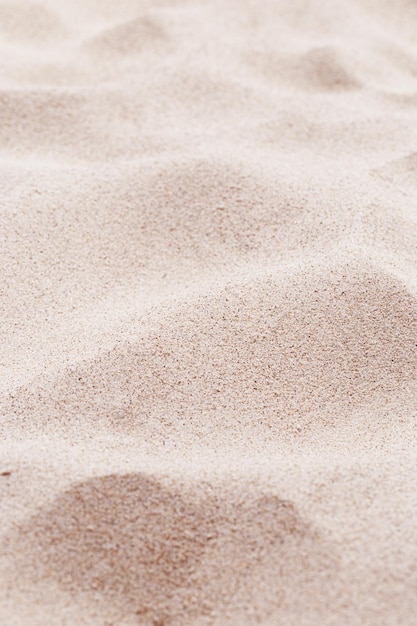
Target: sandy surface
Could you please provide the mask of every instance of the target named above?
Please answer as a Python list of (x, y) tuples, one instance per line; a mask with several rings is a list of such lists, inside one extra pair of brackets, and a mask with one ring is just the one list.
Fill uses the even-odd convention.
[(8, 0), (0, 0), (0, 252), (1, 256), (0, 623), (9, 626), (95, 625), (100, 626), (298, 626), (415, 625), (417, 612), (417, 273), (417, 10), (414, 0)]

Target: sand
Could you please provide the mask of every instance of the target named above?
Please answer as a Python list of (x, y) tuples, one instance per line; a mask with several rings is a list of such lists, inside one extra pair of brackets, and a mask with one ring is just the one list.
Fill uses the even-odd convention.
[(0, 623), (9, 626), (95, 625), (100, 626), (380, 626), (415, 625), (417, 612), (417, 122), (417, 12), (414, 0), (34, 0), (0, 0), (0, 251), (1, 255), (0, 464)]

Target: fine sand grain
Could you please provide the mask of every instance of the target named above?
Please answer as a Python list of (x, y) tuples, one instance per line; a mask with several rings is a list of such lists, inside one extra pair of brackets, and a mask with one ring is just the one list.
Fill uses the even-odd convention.
[(0, 265), (1, 269), (0, 450), (0, 624), (10, 626), (415, 626), (417, 610), (417, 11), (413, 0), (0, 0)]

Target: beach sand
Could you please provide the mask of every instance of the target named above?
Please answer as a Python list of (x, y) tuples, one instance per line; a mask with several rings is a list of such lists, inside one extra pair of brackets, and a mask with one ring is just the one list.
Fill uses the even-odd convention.
[(413, 626), (417, 618), (417, 9), (413, 0), (35, 0), (0, 0), (0, 262), (1, 266), (0, 453), (0, 623), (9, 626), (95, 625), (100, 626)]

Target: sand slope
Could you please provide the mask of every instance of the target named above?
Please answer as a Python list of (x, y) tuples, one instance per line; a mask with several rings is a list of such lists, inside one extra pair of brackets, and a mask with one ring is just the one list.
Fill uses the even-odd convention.
[(417, 386), (417, 123), (417, 12), (412, 0), (388, 1), (209, 0), (0, 0), (0, 249), (1, 261), (0, 492), (2, 523), (0, 542), (0, 622), (11, 625), (67, 624), (169, 626), (237, 625), (413, 625), (417, 611), (416, 438)]

